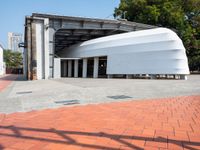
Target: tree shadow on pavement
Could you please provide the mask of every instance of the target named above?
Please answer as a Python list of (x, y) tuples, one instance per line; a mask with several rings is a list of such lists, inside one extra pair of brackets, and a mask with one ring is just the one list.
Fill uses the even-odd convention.
[[(105, 145), (101, 144), (95, 143), (94, 144), (81, 142), (77, 140), (78, 139), (72, 136), (77, 136), (81, 137), (81, 136), (93, 138), (93, 139), (98, 138), (105, 139), (109, 140), (110, 139), (115, 141), (118, 145), (122, 145), (130, 149), (133, 149), (142, 150), (143, 148), (139, 146), (134, 145), (134, 143), (126, 141), (129, 140), (150, 141), (155, 141), (160, 143), (164, 143), (167, 141), (168, 143), (172, 143), (175, 145), (180, 146), (180, 149), (184, 144), (184, 148), (193, 150), (197, 150), (198, 149), (192, 147), (195, 146), (200, 146), (200, 142), (194, 142), (182, 141), (171, 139), (167, 139), (163, 137), (152, 138), (148, 137), (140, 136), (133, 136), (127, 135), (113, 134), (102, 132), (90, 132), (74, 131), (58, 130), (53, 128), (49, 129), (30, 128), (28, 127), (6, 126), (0, 126), (0, 130), (3, 132), (0, 132), (0, 136), (5, 137), (10, 137), (18, 139), (28, 140), (41, 141), (49, 143), (56, 143), (61, 144), (78, 146), (93, 149), (100, 149), (115, 150), (119, 149), (119, 147), (117, 148), (110, 144)], [(0, 149), (2, 148), (3, 150), (3, 146), (0, 145)], [(0, 142), (0, 144), (4, 144), (1, 141)]]
[(0, 150), (3, 150), (4, 148), (1, 144), (0, 146)]

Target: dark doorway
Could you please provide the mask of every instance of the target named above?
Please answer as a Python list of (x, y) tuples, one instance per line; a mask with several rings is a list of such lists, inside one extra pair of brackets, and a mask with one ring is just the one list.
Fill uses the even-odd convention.
[(61, 63), (61, 77), (64, 77), (64, 64), (62, 60)]
[(82, 77), (83, 65), (83, 60), (78, 60), (78, 77)]
[(70, 60), (72, 61), (72, 71), (71, 69), (72, 72), (72, 76), (70, 77), (74, 77), (74, 60)]
[(99, 78), (103, 78), (107, 77), (106, 71), (107, 67), (107, 56), (103, 57), (99, 57), (99, 63), (98, 72), (98, 76)]
[(64, 73), (64, 63), (67, 63), (65, 61), (61, 60), (61, 77), (66, 77), (66, 75)]
[(87, 77), (89, 77), (89, 78), (93, 77), (94, 61), (94, 58), (88, 58), (87, 67)]
[(67, 77), (68, 75), (68, 61), (66, 60), (61, 60), (61, 77)]

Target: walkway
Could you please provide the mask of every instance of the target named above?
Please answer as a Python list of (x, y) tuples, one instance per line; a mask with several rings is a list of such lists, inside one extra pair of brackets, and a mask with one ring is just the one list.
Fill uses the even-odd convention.
[(0, 149), (11, 150), (77, 150), (101, 149), (112, 150), (117, 150), (121, 149), (125, 150), (134, 149), (140, 150), (144, 149), (149, 150), (164, 150), (168, 149), (173, 150), (200, 150), (200, 96), (185, 96), (183, 97), (179, 97), (164, 99), (143, 100), (139, 101), (118, 102), (103, 104), (92, 104), (84, 106), (66, 107), (55, 109), (49, 109), (24, 113), (2, 114), (0, 116)]
[(26, 112), (33, 110), (39, 110), (49, 108), (54, 108), (70, 106), (78, 105), (95, 104), (113, 102), (126, 101), (133, 100), (152, 99), (167, 98), (181, 96), (200, 95), (200, 75), (190, 75), (187, 80), (156, 80), (134, 79), (106, 79), (72, 78), (67, 78), (46, 80), (26, 81), (20, 76), (5, 90), (0, 93), (0, 113)]
[(8, 85), (10, 85), (11, 82), (12, 84), (12, 81), (17, 80), (15, 79), (19, 76), (15, 75), (3, 75), (5, 76), (1, 76), (0, 79), (0, 92), (4, 90)]

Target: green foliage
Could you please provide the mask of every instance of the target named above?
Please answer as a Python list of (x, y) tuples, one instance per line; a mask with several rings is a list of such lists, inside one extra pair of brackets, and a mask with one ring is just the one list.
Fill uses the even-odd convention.
[(190, 57), (189, 62), (190, 68), (192, 71), (199, 70), (200, 70), (200, 55), (198, 55)]
[(9, 68), (21, 68), (22, 66), (22, 54), (19, 52), (14, 52), (10, 50), (4, 50), (4, 54), (3, 52), (4, 58), (4, 62), (6, 63), (6, 67)]
[(196, 69), (200, 71), (200, 15), (200, 0), (121, 0), (119, 6), (115, 9), (114, 16), (123, 18), (122, 12), (127, 11), (126, 18), (127, 20), (132, 21), (148, 24), (165, 27), (169, 28), (174, 29), (183, 41), (184, 45), (185, 45), (187, 54), (189, 59), (190, 70)]

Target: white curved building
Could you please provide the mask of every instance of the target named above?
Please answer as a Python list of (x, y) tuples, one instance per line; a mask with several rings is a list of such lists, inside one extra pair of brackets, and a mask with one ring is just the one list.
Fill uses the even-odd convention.
[(154, 78), (158, 77), (165, 78), (178, 78), (185, 79), (186, 75), (189, 74), (188, 62), (183, 44), (179, 37), (171, 30), (164, 28), (157, 28), (156, 26), (120, 20), (112, 20), (92, 18), (87, 18), (67, 16), (62, 16), (47, 14), (43, 14), (33, 13), (31, 16), (27, 16), (25, 20), (25, 35), (24, 44), (20, 45), (24, 47), (24, 74), (28, 80), (44, 79), (66, 77), (127, 77), (127, 78), (144, 76), (150, 78)]
[[(77, 45), (75, 45), (65, 49), (59, 53), (59, 55), (64, 63), (62, 63), (62, 67), (69, 68), (61, 74), (67, 74), (67, 76), (71, 77), (74, 71), (74, 77), (78, 77), (79, 67), (79, 61), (83, 59), (81, 72), (83, 77), (87, 77), (88, 65), (87, 63), (89, 59), (93, 59), (93, 65), (91, 68), (93, 71), (93, 77), (98, 77), (98, 71), (101, 69), (98, 67), (105, 67), (100, 64), (99, 66), (99, 58), (103, 58), (107, 60), (106, 71), (106, 75), (129, 75), (129, 76), (138, 74), (157, 75), (180, 75), (183, 80), (187, 74), (189, 74), (188, 62), (186, 54), (185, 49), (181, 40), (176, 33), (171, 30), (164, 28), (157, 28), (153, 29), (131, 32), (115, 35), (99, 38), (87, 41)], [(72, 65), (74, 66), (72, 70)]]

